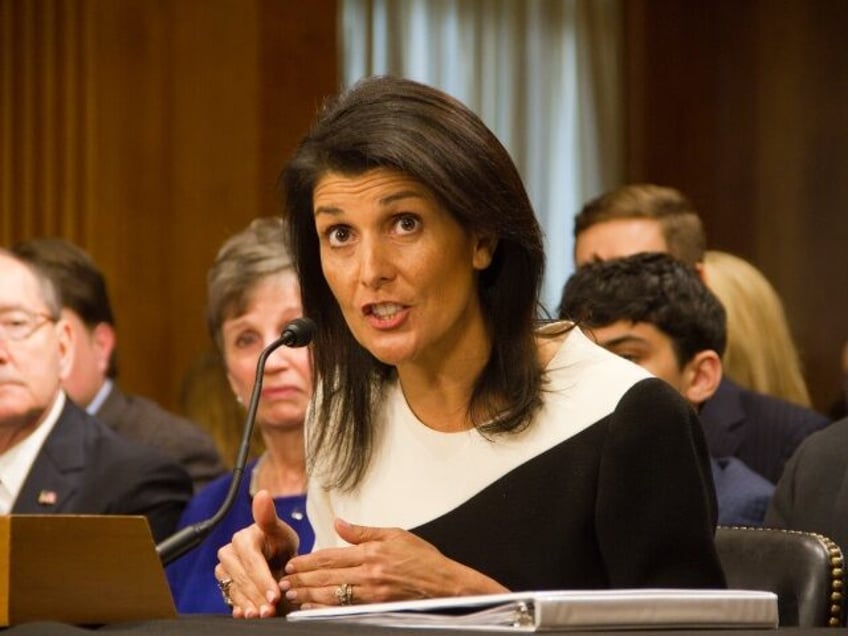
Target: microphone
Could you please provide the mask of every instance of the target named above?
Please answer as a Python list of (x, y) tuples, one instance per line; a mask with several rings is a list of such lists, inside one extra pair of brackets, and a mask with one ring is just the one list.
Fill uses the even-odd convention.
[[(290, 322), (285, 326), (279, 340), (280, 344), (293, 348), (298, 348), (308, 345), (313, 339), (316, 329), (315, 323), (310, 318), (301, 317)], [(272, 351), (280, 345), (275, 346), (276, 342), (268, 347)]]
[(156, 545), (156, 550), (163, 567), (197, 546), (228, 513), (233, 504), (241, 482), (246, 464), (260, 396), (265, 366), (268, 356), (281, 346), (296, 348), (306, 346), (311, 342), (316, 330), (316, 324), (309, 318), (303, 317), (291, 321), (284, 328), (280, 337), (265, 348), (257, 360), (255, 381), (246, 417), (243, 435), (234, 467), (232, 481), (222, 504), (212, 517), (183, 528)]

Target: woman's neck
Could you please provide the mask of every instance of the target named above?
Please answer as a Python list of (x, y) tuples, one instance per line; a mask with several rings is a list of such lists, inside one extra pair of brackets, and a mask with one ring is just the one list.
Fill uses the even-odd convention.
[(469, 414), (469, 406), (474, 386), (488, 361), (491, 351), (491, 341), (483, 328), (466, 335), (462, 343), (438, 360), (430, 360), (428, 364), (410, 364), (397, 368), (399, 381), (405, 398), (411, 410), (421, 422), (432, 429), (444, 432), (455, 432), (472, 429), (474, 425)]
[(304, 440), (302, 428), (292, 431), (283, 431), (263, 432), (266, 449), (259, 461), (257, 468), (257, 488), (268, 490), (275, 497), (305, 493), (307, 479), (306, 472)]

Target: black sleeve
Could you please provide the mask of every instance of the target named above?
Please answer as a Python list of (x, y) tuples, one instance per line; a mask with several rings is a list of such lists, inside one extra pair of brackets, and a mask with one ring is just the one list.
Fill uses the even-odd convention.
[(702, 427), (694, 411), (673, 388), (662, 380), (653, 378), (639, 382), (624, 395), (612, 416), (608, 436), (601, 460), (597, 512), (597, 525), (601, 549), (609, 569), (611, 587), (685, 587), (718, 588), (727, 586), (715, 548), (714, 535), (717, 516), (716, 499)]
[(778, 482), (768, 507), (764, 521), (765, 527), (784, 528), (792, 528), (792, 516), (797, 466), (804, 448), (803, 443), (785, 465), (783, 472)]
[(848, 542), (848, 517), (845, 513), (848, 509), (846, 495), (848, 488), (848, 417), (806, 438), (789, 460), (779, 481), (765, 518), (766, 526), (797, 530), (817, 532), (837, 541), (844, 549)]

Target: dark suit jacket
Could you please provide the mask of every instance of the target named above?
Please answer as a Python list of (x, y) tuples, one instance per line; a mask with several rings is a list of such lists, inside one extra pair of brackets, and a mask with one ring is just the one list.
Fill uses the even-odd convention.
[(114, 384), (112, 389), (95, 416), (123, 437), (147, 444), (159, 450), (180, 464), (188, 472), (194, 483), (195, 492), (225, 471), (215, 443), (207, 433), (189, 420), (170, 413), (151, 400), (138, 396), (125, 394)]
[(155, 541), (160, 541), (174, 531), (182, 511), (192, 494), (191, 480), (180, 466), (149, 447), (124, 439), (68, 400), (56, 424), (39, 451), (13, 506), (12, 514), (114, 514), (147, 516)]
[(711, 467), (718, 505), (718, 525), (737, 526), (763, 526), (764, 516), (776, 486), (749, 468), (740, 460), (733, 457), (711, 458)]
[(777, 487), (766, 516), (766, 525), (775, 527), (817, 532), (829, 537), (839, 544), (844, 554), (848, 554), (848, 417), (811, 436), (804, 441), (789, 461)]
[(725, 378), (721, 382), (717, 391), (703, 406), (699, 414), (702, 422), (710, 454), (715, 457), (733, 456), (739, 458), (749, 467), (773, 483), (778, 482), (786, 462), (802, 441), (810, 434), (827, 426), (830, 420), (817, 412), (770, 396), (753, 392), (742, 388)]

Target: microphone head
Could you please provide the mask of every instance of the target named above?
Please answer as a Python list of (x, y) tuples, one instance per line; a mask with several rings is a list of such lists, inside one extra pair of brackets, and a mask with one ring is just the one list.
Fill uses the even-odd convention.
[(281, 338), (286, 346), (291, 347), (302, 347), (308, 345), (312, 340), (317, 328), (314, 321), (306, 317), (300, 317), (289, 322), (283, 330)]

